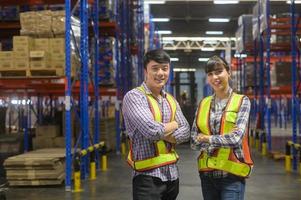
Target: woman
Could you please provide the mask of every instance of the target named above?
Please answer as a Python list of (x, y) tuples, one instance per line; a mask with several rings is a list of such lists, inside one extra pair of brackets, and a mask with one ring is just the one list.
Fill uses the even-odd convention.
[(212, 87), (214, 94), (205, 98), (200, 102), (193, 125), (191, 134), (192, 148), (199, 150), (201, 153), (198, 159), (198, 166), (204, 200), (240, 200), (244, 199), (245, 184), (245, 180), (249, 175), (253, 166), (253, 162), (250, 155), (248, 143), (248, 128), (250, 108), (250, 100), (245, 96), (237, 94), (233, 91), (229, 84), (230, 76), (230, 69), (225, 60), (217, 56), (212, 56), (206, 63), (206, 70), (208, 84)]

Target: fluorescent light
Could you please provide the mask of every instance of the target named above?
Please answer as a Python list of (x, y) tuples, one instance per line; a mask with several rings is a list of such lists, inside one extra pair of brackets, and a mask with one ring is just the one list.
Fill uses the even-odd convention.
[(214, 4), (238, 4), (239, 2), (239, 0), (214, 0)]
[(206, 40), (202, 42), (205, 44), (217, 44), (219, 42), (216, 40)]
[(165, 4), (165, 0), (145, 0), (144, 3), (145, 4)]
[(234, 57), (237, 58), (246, 58), (247, 56), (247, 54), (234, 54)]
[[(301, 1), (299, 0), (295, 0), (295, 4), (301, 4)], [(291, 4), (291, 0), (287, 0), (286, 2), (287, 4)]]
[(236, 38), (234, 37), (162, 37), (162, 40), (165, 41), (172, 41), (170, 40), (177, 41), (236, 41)]
[(154, 22), (168, 22), (171, 20), (168, 18), (152, 18), (151, 21)]
[(174, 68), (173, 71), (176, 72), (194, 72), (197, 70), (194, 68)]
[(170, 61), (179, 61), (179, 58), (170, 58)]
[(222, 35), (223, 33), (223, 31), (206, 31), (206, 34), (209, 35)]
[(198, 61), (202, 62), (206, 62), (210, 59), (208, 58), (199, 58)]
[(172, 34), (172, 31), (168, 30), (157, 30), (159, 31), (155, 31), (155, 33), (162, 34)]
[(172, 40), (164, 40), (160, 43), (165, 44), (173, 44), (175, 42)]
[(209, 47), (205, 47), (201, 48), (201, 51), (215, 51), (215, 48)]
[(231, 20), (228, 18), (209, 18), (209, 22), (228, 22)]

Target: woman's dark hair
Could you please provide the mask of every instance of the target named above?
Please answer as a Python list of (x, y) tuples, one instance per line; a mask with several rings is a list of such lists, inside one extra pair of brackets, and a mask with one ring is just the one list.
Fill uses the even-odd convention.
[(205, 71), (207, 73), (209, 73), (218, 69), (222, 66), (224, 66), (227, 72), (231, 71), (230, 70), (229, 66), (226, 61), (222, 58), (218, 56), (215, 55), (215, 56), (210, 57), (206, 64)]
[(144, 69), (146, 69), (148, 63), (153, 60), (154, 61), (161, 64), (164, 63), (170, 63), (170, 56), (162, 49), (154, 49), (156, 50), (151, 50), (147, 52), (144, 56)]

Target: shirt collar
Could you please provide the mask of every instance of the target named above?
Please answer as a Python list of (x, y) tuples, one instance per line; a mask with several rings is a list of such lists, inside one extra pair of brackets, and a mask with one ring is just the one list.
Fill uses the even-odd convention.
[[(226, 99), (228, 100), (232, 94), (233, 90), (231, 87), (229, 87), (228, 92), (228, 97)], [(216, 99), (217, 98), (215, 92), (213, 95), (213, 99)]]
[[(140, 85), (143, 87), (144, 87), (146, 94), (152, 94), (151, 90), (148, 88), (145, 82), (144, 82)], [(160, 93), (161, 93), (161, 96), (165, 98), (166, 97), (166, 93), (164, 89), (162, 89)]]

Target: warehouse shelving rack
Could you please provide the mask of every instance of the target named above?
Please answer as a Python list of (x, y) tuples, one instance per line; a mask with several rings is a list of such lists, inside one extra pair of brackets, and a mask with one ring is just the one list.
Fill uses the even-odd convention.
[[(71, 38), (70, 34), (71, 28), (71, 5), (75, 5), (77, 1), (65, 0), (67, 1), (57, 0), (5, 0), (0, 3), (3, 6), (17, 5), (58, 4), (65, 3), (66, 15), (66, 31), (65, 35), (66, 43), (66, 69), (64, 77), (47, 77), (13, 78), (0, 78), (1, 98), (9, 96), (13, 92), (15, 96), (26, 98), (35, 97), (33, 96), (41, 97), (50, 95), (54, 98), (61, 97), (65, 97), (66, 125), (66, 180), (65, 178), (66, 192), (71, 190), (72, 159), (71, 144), (71, 109), (72, 105), (75, 101), (79, 101), (80, 105), (81, 137), (81, 148), (84, 149), (89, 146), (88, 106), (89, 94), (94, 102), (95, 121), (93, 143), (99, 143), (99, 95), (116, 96), (116, 88), (98, 87), (98, 72), (99, 68), (97, 62), (93, 62), (94, 70), (94, 80), (89, 81), (89, 69), (88, 71), (89, 57), (88, 47), (89, 39), (89, 27), (88, 20), (89, 16), (88, 5), (93, 5), (92, 17), (93, 23), (94, 36), (96, 40), (94, 48), (95, 57), (94, 61), (97, 60), (99, 49), (99, 27), (109, 33), (115, 33), (116, 23), (102, 22), (98, 23), (99, 19), (98, 14), (98, 1), (84, 0), (80, 1), (81, 35), (81, 42), (80, 55), (82, 64), (80, 80), (76, 80), (76, 77), (72, 82), (71, 75), (71, 45), (70, 47)], [(7, 23), (0, 22), (0, 29), (16, 29), (20, 28), (19, 22)], [(24, 130), (25, 151), (28, 151), (28, 129), (27, 120), (24, 120)], [(86, 177), (88, 172), (88, 155), (82, 161), (83, 177)], [(37, 107), (41, 105), (42, 99), (38, 98)], [(29, 116), (31, 109), (27, 108), (25, 112)], [(73, 96), (76, 100), (71, 100)], [(38, 115), (38, 120), (41, 118)]]
[[(255, 41), (255, 44), (259, 46), (260, 68), (260, 74), (263, 75), (266, 71), (266, 81), (267, 87), (265, 88), (265, 80), (264, 76), (260, 76), (259, 93), (259, 112), (264, 115), (265, 107), (267, 106), (266, 114), (267, 122), (267, 135), (268, 149), (270, 152), (272, 148), (271, 143), (271, 117), (272, 99), (273, 89), (271, 89), (270, 71), (271, 57), (271, 52), (275, 52), (284, 51), (284, 52), (291, 51), (291, 58), (290, 60), (292, 64), (291, 67), (292, 83), (290, 89), (290, 93), (287, 87), (278, 88), (278, 93), (285, 94), (291, 97), (292, 101), (292, 138), (293, 142), (297, 142), (297, 110), (299, 109), (297, 106), (298, 102), (297, 95), (297, 66), (296, 55), (298, 52), (296, 39), (297, 30), (298, 26), (295, 20), (295, 1), (291, 0), (290, 11), (291, 16), (290, 20), (290, 25), (284, 25), (274, 24), (271, 22), (288, 22), (288, 18), (284, 18), (274, 19), (270, 18), (270, 4), (269, 0), (260, 0), (258, 8), (258, 36), (257, 38), (258, 42)], [(277, 44), (271, 44), (271, 34), (272, 30), (275, 35), (291, 35), (291, 47), (287, 44), (283, 43)], [(297, 157), (296, 152), (293, 152), (293, 168), (296, 169), (297, 167)], [(262, 18), (263, 15), (263, 19), (266, 19), (266, 27), (263, 29), (261, 28)], [(254, 62), (254, 71), (257, 68), (255, 60), (256, 60), (257, 51), (255, 49)], [(261, 127), (264, 128), (264, 117), (262, 117), (261, 123)], [(254, 95), (256, 96), (257, 92), (255, 91)], [(259, 12), (264, 11), (263, 14)], [(291, 29), (288, 32), (287, 29)], [(264, 44), (264, 38), (266, 43)], [(266, 93), (266, 99), (264, 98)]]

